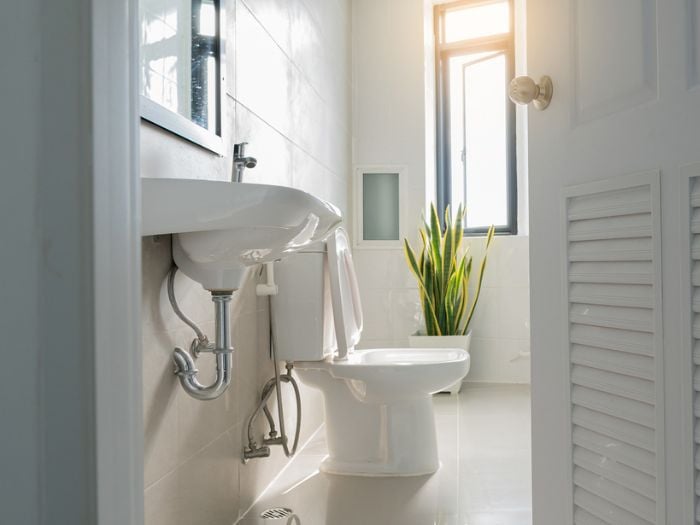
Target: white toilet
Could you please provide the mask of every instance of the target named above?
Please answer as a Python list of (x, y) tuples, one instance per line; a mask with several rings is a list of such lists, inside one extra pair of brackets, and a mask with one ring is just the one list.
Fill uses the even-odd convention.
[(348, 238), (344, 230), (338, 229), (327, 240), (278, 263), (275, 271), (280, 292), (272, 301), (272, 321), (278, 359), (293, 362), (302, 382), (324, 392), (326, 432), (329, 455), (321, 465), (321, 471), (337, 474), (369, 476), (409, 476), (433, 473), (439, 468), (434, 417), (431, 395), (448, 387), (466, 375), (470, 365), (470, 355), (462, 349), (432, 349), (398, 348), (354, 350), (362, 332), (362, 308)]

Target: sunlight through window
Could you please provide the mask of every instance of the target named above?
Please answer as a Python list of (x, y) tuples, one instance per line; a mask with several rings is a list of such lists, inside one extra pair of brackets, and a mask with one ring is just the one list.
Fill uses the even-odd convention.
[(440, 25), (438, 47), (441, 56), (438, 67), (441, 89), (440, 119), (441, 123), (439, 145), (442, 206), (449, 204), (454, 208), (464, 203), (466, 207), (465, 232), (475, 234), (483, 232), (493, 223), (501, 233), (516, 233), (514, 112), (512, 104), (507, 97), (507, 83), (512, 76), (514, 67), (513, 36), (511, 30), (511, 10), (509, 1), (494, 2), (438, 6), (436, 11)]
[(508, 1), (502, 1), (474, 6), (466, 6), (449, 9), (445, 14), (444, 35), (444, 42), (448, 43), (510, 32), (510, 7)]

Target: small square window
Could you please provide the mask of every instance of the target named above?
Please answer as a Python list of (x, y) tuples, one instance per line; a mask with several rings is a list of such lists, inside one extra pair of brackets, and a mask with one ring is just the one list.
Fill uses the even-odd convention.
[(363, 206), (363, 240), (377, 241), (400, 240), (399, 213), (399, 173), (362, 173), (362, 190), (363, 196), (362, 200)]
[(354, 171), (353, 198), (354, 203), (353, 238), (355, 248), (372, 249), (387, 249), (400, 248), (405, 235), (403, 211), (400, 204), (405, 201), (405, 166), (374, 166), (357, 166)]

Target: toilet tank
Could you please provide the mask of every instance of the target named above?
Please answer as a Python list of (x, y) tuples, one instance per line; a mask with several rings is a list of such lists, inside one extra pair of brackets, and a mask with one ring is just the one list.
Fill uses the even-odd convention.
[(327, 260), (325, 254), (325, 243), (319, 243), (306, 250), (290, 256), (275, 264), (275, 277), (278, 287), (278, 294), (271, 297), (272, 313), (272, 328), (275, 339), (277, 359), (281, 361), (320, 361), (335, 351), (335, 338), (328, 278)]

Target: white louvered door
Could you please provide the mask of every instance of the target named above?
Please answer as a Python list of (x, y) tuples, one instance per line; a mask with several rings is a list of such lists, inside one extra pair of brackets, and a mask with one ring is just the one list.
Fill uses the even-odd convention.
[(552, 102), (543, 112), (528, 108), (528, 173), (529, 181), (533, 452), (533, 524), (538, 525), (700, 525), (700, 444), (700, 380), (700, 80), (700, 0), (527, 0), (527, 74), (536, 80), (549, 74), (554, 86)]
[(565, 190), (566, 293), (569, 314), (568, 337), (571, 424), (573, 513), (575, 522), (585, 524), (608, 523), (653, 524), (663, 516), (663, 459), (663, 398), (662, 341), (660, 317), (660, 231), (658, 172), (593, 183)]
[(692, 327), (690, 342), (692, 350), (690, 367), (692, 371), (693, 410), (693, 444), (695, 491), (695, 522), (700, 524), (700, 165), (691, 166), (687, 166), (684, 171), (690, 177), (688, 181), (689, 198), (687, 202), (689, 209), (688, 219), (689, 247), (688, 253), (690, 261), (688, 275), (690, 282), (690, 323)]

